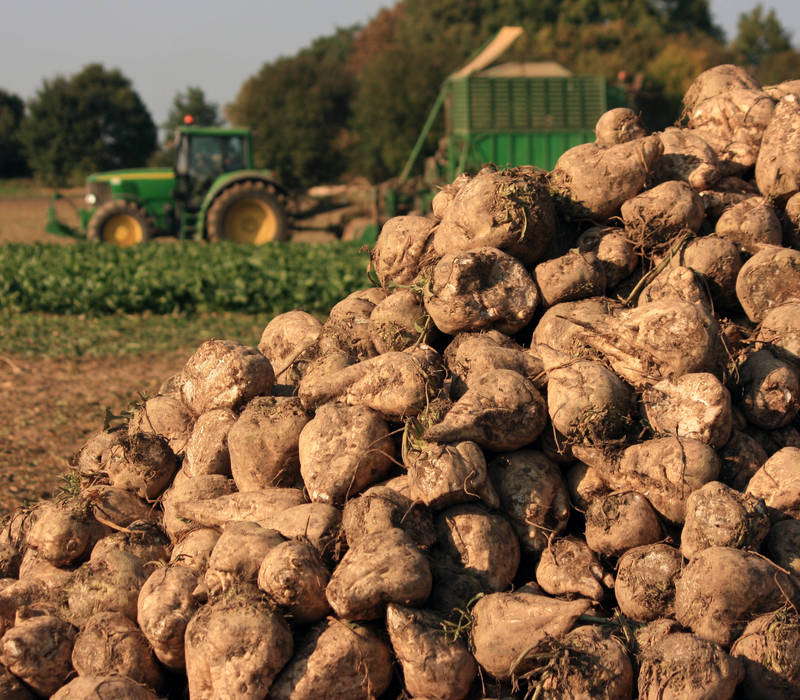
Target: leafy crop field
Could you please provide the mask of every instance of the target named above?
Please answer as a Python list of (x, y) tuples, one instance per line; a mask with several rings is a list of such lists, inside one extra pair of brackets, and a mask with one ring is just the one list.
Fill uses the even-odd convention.
[(366, 274), (367, 256), (357, 243), (330, 245), (299, 244), (270, 244), (256, 248), (225, 243), (172, 242), (127, 248), (84, 243), (68, 246), (41, 244), (31, 245), (13, 244), (0, 247), (0, 309), (18, 312), (39, 312), (89, 315), (144, 312), (162, 314), (226, 311), (276, 314), (298, 308), (311, 312), (326, 313), (334, 303), (353, 291), (369, 285)]

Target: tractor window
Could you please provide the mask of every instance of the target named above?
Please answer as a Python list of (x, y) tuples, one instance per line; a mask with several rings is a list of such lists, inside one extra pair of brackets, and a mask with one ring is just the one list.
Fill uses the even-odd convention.
[(215, 136), (193, 135), (190, 140), (189, 167), (189, 174), (200, 178), (223, 172), (222, 162), (221, 139)]
[(224, 165), (225, 171), (239, 170), (245, 168), (244, 147), (244, 139), (240, 137), (231, 137), (226, 140), (224, 158)]
[[(239, 136), (197, 135), (193, 134), (187, 141), (189, 146), (186, 155), (187, 166), (185, 171), (195, 178), (203, 178), (217, 175), (221, 173), (245, 168), (245, 147), (244, 138)], [(179, 169), (183, 164), (181, 160), (182, 153), (179, 151), (178, 165)]]

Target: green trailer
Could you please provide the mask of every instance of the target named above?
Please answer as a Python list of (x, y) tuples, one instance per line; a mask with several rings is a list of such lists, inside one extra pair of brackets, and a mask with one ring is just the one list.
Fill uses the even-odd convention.
[(598, 119), (608, 108), (609, 101), (604, 77), (588, 75), (573, 76), (499, 77), (487, 75), (472, 75), (448, 80), (446, 108), (448, 177), (452, 178), (467, 169), (479, 167), (486, 162), (501, 166), (533, 165), (551, 171), (559, 156), (567, 149), (594, 139), (594, 127)]
[(574, 75), (557, 63), (511, 63), (488, 67), (523, 31), (518, 27), (506, 27), (465, 66), (446, 79), (425, 125), (400, 177), (401, 183), (407, 180), (429, 133), (440, 113), (444, 112), (444, 137), (436, 154), (425, 165), (426, 180), (433, 183), (450, 182), (460, 173), (491, 163), (501, 167), (532, 165), (551, 171), (559, 156), (571, 147), (594, 140), (594, 127), (599, 117), (610, 108), (625, 105), (625, 94), (607, 85), (605, 78), (597, 75)]

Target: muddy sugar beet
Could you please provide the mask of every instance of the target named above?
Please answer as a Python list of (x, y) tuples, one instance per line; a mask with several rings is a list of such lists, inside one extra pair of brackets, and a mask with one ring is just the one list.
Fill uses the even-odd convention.
[(800, 698), (800, 425), (800, 242), (797, 81), (765, 89), (739, 67), (721, 65), (698, 76), (685, 95), (687, 125), (652, 134), (631, 110), (614, 110), (598, 122), (597, 141), (564, 152), (551, 174), (528, 167), (463, 174), (436, 195), (432, 215), (405, 215), (387, 221), (370, 256), (375, 285), (347, 296), (323, 322), (300, 309), (273, 318), (256, 347), (208, 339), (124, 425), (92, 436), (74, 460), (76, 489), (13, 514), (0, 533), (0, 696), (190, 698), (500, 698), (515, 697), (668, 698)]

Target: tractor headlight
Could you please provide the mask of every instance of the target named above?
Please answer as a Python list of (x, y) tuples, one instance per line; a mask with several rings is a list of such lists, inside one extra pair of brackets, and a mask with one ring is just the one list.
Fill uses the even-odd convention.
[(92, 206), (96, 203), (97, 199), (96, 195), (93, 193), (87, 193), (85, 196), (85, 201), (88, 206)]

